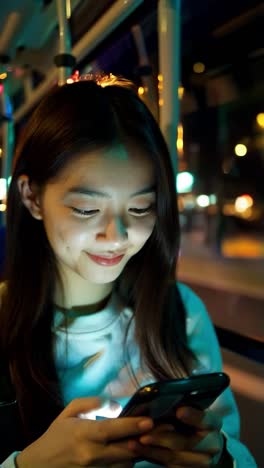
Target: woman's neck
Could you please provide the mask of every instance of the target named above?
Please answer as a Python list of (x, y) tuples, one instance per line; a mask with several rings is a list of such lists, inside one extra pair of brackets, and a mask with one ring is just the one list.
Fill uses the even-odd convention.
[(98, 284), (92, 283), (82, 278), (74, 272), (67, 273), (63, 272), (62, 276), (62, 285), (57, 284), (55, 289), (54, 302), (57, 306), (66, 309), (80, 309), (80, 308), (93, 311), (100, 310), (103, 308), (104, 303), (106, 303), (113, 289), (114, 283)]
[(79, 306), (74, 306), (70, 308), (66, 308), (61, 306), (55, 302), (56, 309), (58, 309), (63, 310), (67, 312), (71, 311), (74, 317), (78, 316), (94, 314), (103, 310), (104, 310), (110, 298), (111, 294), (111, 293), (108, 295), (103, 299), (99, 301), (92, 304), (86, 304)]

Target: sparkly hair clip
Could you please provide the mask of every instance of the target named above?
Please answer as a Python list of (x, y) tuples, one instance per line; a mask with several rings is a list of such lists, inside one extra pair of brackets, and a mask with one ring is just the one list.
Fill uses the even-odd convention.
[(67, 84), (72, 84), (72, 83), (80, 81), (80, 75), (78, 70), (76, 70), (66, 81)]
[(67, 84), (71, 84), (82, 81), (94, 81), (98, 85), (102, 87), (106, 87), (108, 86), (115, 85), (136, 90), (136, 85), (131, 81), (122, 77), (112, 74), (98, 73), (94, 74), (90, 73), (81, 75), (77, 69), (66, 81)]

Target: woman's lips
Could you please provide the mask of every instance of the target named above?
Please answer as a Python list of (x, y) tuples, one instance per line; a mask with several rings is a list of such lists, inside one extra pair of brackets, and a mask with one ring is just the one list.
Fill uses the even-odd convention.
[(93, 255), (88, 253), (89, 258), (90, 258), (96, 263), (105, 266), (110, 266), (118, 264), (122, 259), (124, 256), (124, 254), (122, 255), (117, 256), (113, 257), (99, 257), (101, 256)]

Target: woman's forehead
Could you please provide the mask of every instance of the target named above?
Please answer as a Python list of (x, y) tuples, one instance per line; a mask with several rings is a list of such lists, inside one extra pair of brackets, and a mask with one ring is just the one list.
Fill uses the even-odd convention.
[(146, 186), (153, 185), (155, 180), (153, 163), (147, 155), (140, 151), (129, 151), (124, 147), (118, 147), (108, 150), (104, 150), (88, 152), (84, 152), (73, 158), (71, 160), (61, 172), (57, 181), (68, 186), (77, 184), (93, 186), (125, 186), (126, 184), (134, 186)]

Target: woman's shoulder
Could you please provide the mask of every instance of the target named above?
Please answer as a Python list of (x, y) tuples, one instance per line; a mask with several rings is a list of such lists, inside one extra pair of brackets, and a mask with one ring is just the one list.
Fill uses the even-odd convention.
[(221, 353), (220, 355), (219, 345), (213, 323), (208, 313), (205, 305), (199, 297), (191, 288), (186, 285), (181, 283), (177, 283), (178, 288), (184, 304), (186, 315), (186, 331), (188, 344), (200, 363), (195, 372), (216, 372), (221, 370), (222, 366)]
[(206, 310), (204, 303), (202, 300), (190, 287), (183, 283), (177, 281), (176, 284), (182, 300), (184, 304), (186, 311), (191, 313), (195, 311), (196, 309), (196, 312), (201, 310), (203, 313), (205, 309)]
[(209, 327), (211, 329), (212, 325), (211, 320), (208, 313), (205, 305), (201, 298), (188, 286), (185, 284), (180, 282), (176, 282), (177, 286), (183, 302), (186, 314), (187, 327), (187, 331), (191, 334), (198, 325), (205, 327)]

